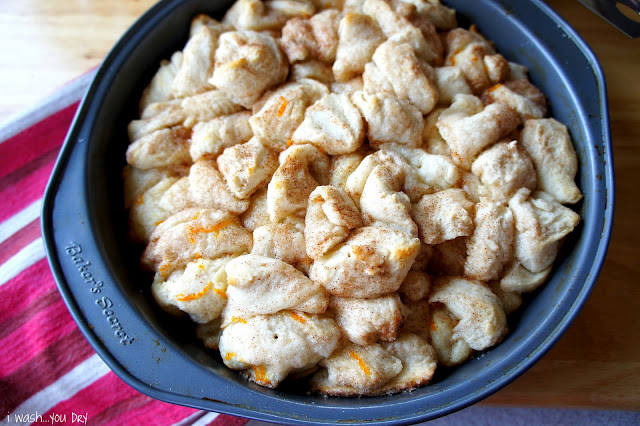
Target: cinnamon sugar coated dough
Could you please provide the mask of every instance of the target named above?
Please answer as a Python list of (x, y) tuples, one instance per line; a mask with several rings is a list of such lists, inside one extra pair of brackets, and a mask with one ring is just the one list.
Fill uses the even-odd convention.
[(501, 342), (509, 331), (511, 315), (520, 307), (523, 295), (544, 285), (563, 241), (581, 219), (569, 206), (583, 197), (575, 181), (578, 161), (567, 127), (549, 116), (546, 96), (528, 80), (527, 68), (503, 57), (475, 26), (459, 28), (455, 11), (434, 0), (238, 0), (219, 21), (203, 14), (193, 18), (187, 45), (162, 62), (139, 102), (139, 117), (128, 125), (130, 140), (123, 177), (132, 240), (146, 244), (140, 264), (155, 275), (149, 283), (154, 299), (167, 314), (190, 317), (197, 336), (226, 366), (259, 385), (274, 388), (287, 379), (312, 392), (343, 397), (380, 395), (412, 390), (430, 382), (437, 367), (452, 367)]

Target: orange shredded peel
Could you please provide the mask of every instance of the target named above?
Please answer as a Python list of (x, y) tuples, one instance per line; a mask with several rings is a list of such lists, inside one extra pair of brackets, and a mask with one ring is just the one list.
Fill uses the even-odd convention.
[(208, 291), (212, 284), (211, 280), (204, 288), (203, 290), (197, 293), (190, 294), (186, 295), (182, 294), (183, 293), (177, 295), (176, 298), (179, 301), (190, 301), (195, 300), (203, 296)]

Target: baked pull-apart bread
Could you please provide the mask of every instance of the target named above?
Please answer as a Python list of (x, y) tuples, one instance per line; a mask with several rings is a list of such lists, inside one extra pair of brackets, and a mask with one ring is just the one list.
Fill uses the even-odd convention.
[(436, 359), (434, 350), (426, 341), (414, 334), (405, 333), (391, 343), (362, 346), (351, 343), (344, 345), (332, 353), (330, 357), (319, 363), (323, 368), (312, 377), (311, 384), (313, 389), (328, 395), (343, 396), (379, 395), (395, 393), (401, 391), (410, 390), (430, 382), (436, 367)]
[(353, 201), (343, 189), (333, 186), (318, 186), (310, 195), (306, 213), (304, 235), (306, 247), (306, 254), (315, 259), (320, 257), (345, 240), (352, 230), (361, 227), (363, 223), (358, 209)]
[(341, 20), (339, 25), (338, 34), (338, 41), (335, 61), (333, 64), (333, 73), (337, 81), (344, 82), (360, 75), (364, 72), (365, 66), (370, 61), (376, 49), (381, 43), (386, 40), (376, 20), (367, 15), (353, 12), (347, 12)]
[(245, 199), (252, 195), (259, 187), (266, 185), (278, 166), (278, 157), (276, 152), (265, 146), (255, 138), (253, 138), (247, 142), (227, 148), (217, 158), (217, 165), (220, 172), (224, 178), (228, 189), (232, 192), (234, 196), (241, 199)]
[(254, 316), (275, 313), (282, 310), (287, 309), (310, 313), (322, 313), (327, 309), (329, 302), (328, 294), (323, 287), (292, 266), (280, 260), (253, 254), (248, 254), (235, 258), (226, 264), (225, 269), (227, 276), (227, 304), (223, 313), (223, 326), (236, 321), (245, 320)]
[(224, 16), (222, 23), (229, 25), (238, 30), (267, 31), (280, 31), (288, 19), (298, 16), (311, 16), (315, 11), (313, 5), (308, 2), (302, 1), (280, 0), (237, 0)]
[(236, 100), (232, 99), (228, 94), (221, 90), (212, 90), (201, 93), (182, 99), (180, 106), (185, 116), (184, 125), (191, 129), (196, 123), (211, 120), (218, 117), (241, 111), (242, 107), (236, 103)]
[(516, 229), (515, 252), (517, 260), (529, 271), (535, 273), (541, 272), (552, 264), (557, 254), (561, 240), (573, 230), (578, 223), (580, 218), (578, 214), (559, 203), (550, 195), (541, 191), (531, 194), (529, 190), (521, 188), (508, 203), (513, 212)]
[(346, 94), (327, 94), (317, 101), (306, 110), (303, 121), (293, 134), (291, 138), (292, 142), (298, 144), (312, 144), (328, 154), (333, 155), (346, 154), (356, 151), (364, 141), (364, 129), (363, 120), (358, 109)]
[(413, 25), (419, 28), (427, 25), (432, 26), (441, 31), (451, 30), (457, 27), (457, 22), (455, 10), (447, 7), (441, 4), (440, 0), (393, 0), (391, 3), (395, 10), (410, 20)]
[(331, 298), (330, 306), (335, 315), (336, 322), (347, 338), (352, 342), (363, 346), (374, 343), (380, 340), (385, 341), (394, 341), (397, 337), (400, 328), (403, 323), (403, 314), (402, 303), (397, 293), (389, 295), (365, 299), (358, 298), (336, 297)]
[(454, 337), (454, 329), (457, 325), (459, 321), (444, 305), (437, 305), (432, 309), (430, 321), (428, 325), (430, 341), (436, 353), (437, 359), (439, 363), (445, 366), (453, 366), (461, 363), (467, 360), (471, 355), (473, 351), (463, 338), (457, 334)]
[(304, 217), (306, 212), (308, 197), (315, 188), (326, 180), (330, 165), (329, 157), (321, 150), (310, 144), (293, 145), (281, 153), (279, 159), (280, 164), (268, 185), (267, 198), (267, 208), (271, 222), (279, 222), (291, 216)]
[(260, 141), (270, 148), (280, 151), (286, 149), (291, 143), (292, 136), (305, 117), (305, 113), (309, 107), (329, 92), (326, 86), (313, 79), (304, 79), (294, 82), (286, 83), (267, 93), (253, 105), (253, 114), (249, 121), (252, 131)]
[(175, 177), (164, 177), (154, 185), (140, 193), (135, 199), (130, 208), (129, 220), (130, 234), (133, 240), (146, 243), (148, 242), (155, 228), (172, 214), (161, 206), (161, 200), (168, 191), (179, 179)]
[(438, 104), (447, 105), (451, 104), (455, 95), (460, 94), (472, 95), (471, 89), (464, 76), (463, 72), (459, 67), (453, 66), (445, 66), (436, 68), (435, 69), (436, 84), (438, 89)]
[(235, 214), (239, 214), (243, 212), (249, 207), (249, 200), (238, 198), (228, 187), (223, 176), (220, 172), (216, 163), (210, 159), (201, 159), (192, 165), (189, 174), (189, 189), (191, 198), (196, 205), (208, 208), (213, 208), (225, 210)]
[(423, 195), (454, 187), (459, 185), (461, 171), (452, 161), (450, 157), (443, 155), (431, 154), (422, 149), (413, 148), (395, 143), (393, 144), (386, 144), (381, 147), (384, 150), (392, 152), (402, 158), (411, 167), (405, 167), (405, 172), (407, 175), (407, 180), (405, 184), (405, 191), (413, 201), (417, 201)]
[(187, 264), (185, 268), (174, 271), (166, 278), (162, 272), (157, 273), (151, 288), (154, 299), (166, 311), (176, 314), (185, 313), (189, 315), (193, 321), (199, 324), (205, 324), (215, 320), (221, 316), (222, 311), (226, 304), (227, 295), (226, 294), (227, 282), (225, 265), (232, 257), (222, 257), (214, 260), (206, 259), (199, 259)]
[(287, 60), (274, 38), (266, 34), (250, 31), (223, 32), (218, 41), (219, 45), (215, 53), (215, 67), (209, 82), (226, 93), (232, 101), (249, 109), (257, 99), (267, 90), (286, 79), (288, 68)]
[(304, 230), (302, 223), (298, 224), (289, 222), (291, 223), (271, 223), (257, 227), (253, 232), (253, 246), (250, 254), (259, 255), (281, 260), (286, 263), (291, 265), (304, 272), (308, 272), (309, 267), (313, 260), (307, 253), (306, 247)]
[(420, 241), (403, 232), (381, 225), (362, 227), (351, 233), (347, 240), (328, 253), (316, 259), (312, 265), (309, 275), (312, 280), (321, 284), (332, 294), (337, 296), (367, 298), (374, 297), (387, 293), (397, 291), (407, 274), (420, 249)]
[(372, 94), (364, 92), (355, 92), (353, 96), (353, 101), (357, 106), (367, 124), (367, 134), (369, 143), (372, 147), (377, 148), (386, 143), (397, 143), (412, 147), (416, 147), (422, 145), (423, 118), (421, 113), (414, 105), (391, 94), (385, 93), (378, 93)]
[(478, 177), (484, 188), (488, 197), (498, 201), (508, 201), (519, 188), (526, 188), (530, 190), (535, 190), (537, 183), (537, 174), (528, 153), (517, 140), (509, 142), (500, 142), (487, 149), (473, 162), (471, 170), (474, 175)]
[(150, 169), (155, 168), (170, 167), (184, 164), (188, 165), (192, 162), (189, 153), (189, 131), (180, 125), (175, 127), (162, 129), (146, 135), (129, 145), (126, 155), (127, 163), (139, 169)]
[(220, 154), (225, 148), (248, 141), (253, 135), (249, 120), (251, 115), (247, 110), (233, 114), (223, 115), (215, 118), (209, 121), (199, 122), (193, 126), (189, 151), (193, 162), (197, 162), (200, 158), (209, 156), (214, 157)]
[(189, 261), (199, 258), (215, 259), (222, 256), (246, 253), (250, 251), (252, 243), (251, 233), (246, 230), (232, 214), (221, 210), (211, 209), (187, 208), (171, 216), (158, 225), (153, 232), (142, 257), (142, 263), (149, 268), (166, 276), (175, 269), (186, 266)]
[(494, 293), (485, 285), (481, 282), (457, 277), (440, 278), (429, 299), (430, 303), (438, 302), (444, 304), (447, 308), (459, 321), (453, 329), (452, 339), (461, 338), (474, 350), (482, 350), (495, 344), (503, 337), (507, 330), (506, 316), (500, 301)]
[(443, 138), (450, 147), (452, 158), (457, 165), (467, 170), (471, 169), (472, 164), (482, 150), (490, 146), (516, 129), (520, 122), (518, 114), (506, 105), (502, 103), (494, 103), (485, 107), (480, 100), (472, 95), (459, 94), (454, 96), (452, 105), (439, 116), (437, 126)]
[(181, 66), (184, 56), (181, 50), (173, 54), (169, 60), (163, 60), (151, 81), (144, 91), (139, 103), (139, 110), (141, 114), (149, 104), (167, 101), (173, 99), (172, 89), (172, 85), (177, 73)]
[(386, 38), (405, 45), (413, 50), (418, 58), (426, 63), (433, 65), (439, 64), (442, 60), (442, 44), (433, 26), (427, 24), (419, 28), (415, 26), (406, 18), (401, 14), (396, 12), (389, 3), (383, 0), (365, 0), (363, 4), (363, 11), (376, 20)]
[(508, 80), (510, 73), (510, 67), (508, 62), (501, 54), (496, 54), (495, 50), (487, 40), (472, 26), (471, 31), (460, 28), (454, 29), (447, 33), (446, 40), (446, 53), (445, 64), (455, 66), (461, 69), (474, 94), (481, 94), (483, 90), (493, 85)]
[(182, 61), (171, 84), (171, 92), (175, 98), (180, 98), (197, 94), (214, 89), (208, 80), (213, 69), (214, 65), (214, 56), (217, 46), (218, 38), (221, 32), (230, 29), (220, 24), (219, 28), (216, 30), (205, 25), (199, 26), (195, 33), (190, 38), (183, 51), (183, 56)]
[(467, 258), (465, 262), (465, 275), (474, 279), (484, 281), (496, 280), (500, 278), (505, 267), (513, 258), (515, 230), (513, 213), (507, 205), (498, 203), (482, 201), (476, 205), (476, 211), (474, 219), (474, 231), (467, 243)]
[(291, 64), (312, 58), (317, 59), (323, 62), (334, 63), (336, 56), (336, 51), (338, 43), (338, 28), (340, 16), (340, 12), (335, 9), (329, 9), (316, 14), (309, 18), (295, 18), (288, 20), (282, 30), (281, 45), (286, 54)]
[(381, 223), (414, 237), (418, 235), (417, 226), (411, 217), (411, 203), (409, 197), (401, 191), (404, 180), (404, 171), (399, 167), (393, 164), (376, 166), (367, 178), (360, 201), (360, 207), (365, 225), (372, 225)]
[(560, 203), (572, 204), (577, 202), (583, 197), (575, 182), (578, 165), (577, 157), (568, 132), (565, 126), (552, 118), (547, 119), (534, 119), (526, 121), (522, 133), (522, 143), (536, 168), (538, 175), (538, 188), (553, 196)]
[(282, 311), (274, 314), (255, 316), (246, 320), (239, 319), (224, 328), (220, 337), (219, 346), (220, 354), (225, 365), (234, 370), (242, 370), (244, 375), (254, 382), (267, 387), (274, 388), (290, 374), (307, 375), (313, 372), (317, 364), (331, 355), (335, 350), (340, 340), (340, 332), (333, 319), (326, 317), (294, 311)]
[(546, 98), (543, 93), (532, 84), (526, 80), (515, 80), (493, 86), (486, 90), (482, 96), (482, 100), (487, 104), (498, 102), (504, 103), (517, 112), (523, 121), (527, 119), (536, 118), (543, 118), (547, 111)]
[(433, 245), (462, 236), (470, 236), (474, 229), (473, 216), (474, 205), (468, 198), (464, 190), (452, 188), (423, 196), (413, 207), (413, 217), (419, 228), (420, 237), (424, 243)]
[(305, 79), (311, 79), (319, 82), (323, 84), (327, 87), (335, 83), (335, 80), (332, 69), (330, 64), (316, 59), (310, 59), (305, 61), (292, 64), (290, 71), (289, 80), (293, 82), (298, 82)]
[(427, 64), (421, 64), (412, 49), (406, 44), (388, 40), (376, 48), (371, 61), (366, 65), (363, 75), (365, 91), (371, 93), (378, 93), (378, 92), (395, 94), (398, 98), (406, 100), (417, 108), (422, 114), (426, 114), (434, 108), (438, 99), (438, 90), (432, 78), (428, 75), (432, 68)]
[(220, 21), (201, 13), (193, 18), (185, 46), (160, 63), (137, 105), (139, 115), (128, 124), (129, 143), (123, 172), (125, 209), (129, 211), (130, 240), (145, 246), (140, 263), (150, 274), (151, 295), (162, 310), (193, 324), (194, 335), (226, 366), (258, 385), (274, 388), (289, 380), (302, 390), (337, 397), (377, 396), (412, 390), (430, 383), (437, 366), (454, 367), (499, 344), (517, 324), (516, 312), (553, 274), (554, 263), (567, 236), (578, 226), (580, 217), (570, 206), (583, 198), (577, 183), (578, 159), (568, 128), (548, 115), (552, 109), (546, 95), (529, 80), (527, 68), (502, 56), (475, 26), (459, 28), (455, 11), (434, 0), (237, 0)]
[(182, 100), (171, 100), (152, 103), (145, 107), (141, 114), (140, 118), (130, 122), (127, 129), (130, 142), (134, 142), (146, 135), (154, 132), (158, 130), (165, 129), (180, 125), (185, 121), (185, 112), (182, 107)]

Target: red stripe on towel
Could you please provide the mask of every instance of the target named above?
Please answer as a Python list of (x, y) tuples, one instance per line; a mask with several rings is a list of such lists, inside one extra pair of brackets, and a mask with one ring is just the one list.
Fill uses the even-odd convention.
[(0, 339), (7, 334), (5, 322), (11, 320), (21, 314), (22, 310), (34, 303), (45, 294), (55, 289), (55, 284), (46, 259), (41, 259), (21, 272), (9, 281), (0, 287)]
[(38, 313), (54, 303), (60, 302), (61, 298), (57, 290), (58, 289), (50, 289), (48, 292), (33, 300), (33, 302), (17, 313), (10, 311), (11, 314), (15, 314), (8, 320), (0, 324), (0, 340), (22, 327)]
[[(113, 425), (132, 424), (145, 425), (149, 424), (162, 425), (175, 423), (191, 415), (198, 410), (170, 404), (155, 400), (138, 392), (124, 383), (113, 373), (109, 373), (83, 389), (67, 400), (55, 406), (42, 417), (47, 418), (50, 414), (65, 415), (69, 421), (75, 414), (76, 419), (79, 415), (85, 416), (89, 424)], [(96, 401), (95, 395), (102, 395), (100, 399)]]
[[(33, 396), (53, 385), (49, 390), (62, 391), (66, 395), (76, 393), (41, 415), (44, 420), (49, 420), (49, 414), (66, 415), (67, 424), (80, 419), (78, 415), (87, 415), (87, 424), (173, 424), (191, 416), (199, 410), (157, 401), (134, 390), (112, 373), (106, 374), (89, 384), (83, 381), (80, 373), (74, 376), (67, 374), (96, 354), (77, 327), (58, 293), (46, 260), (40, 259), (0, 287), (0, 395), (0, 416), (5, 416), (27, 401), (30, 406), (39, 404), (39, 400)], [(78, 106), (77, 102), (60, 110), (0, 144), (0, 224), (42, 197), (59, 151)], [(34, 220), (19, 229), (10, 229), (13, 234), (0, 244), (0, 264), (15, 261), (12, 257), (40, 235), (39, 220)], [(211, 424), (222, 426), (243, 426), (248, 420), (221, 414)], [(41, 400), (44, 410), (51, 405)]]
[(63, 301), (60, 299), (37, 313), (25, 324), (1, 340), (0, 345), (3, 349), (0, 353), (0, 376), (8, 375), (12, 373), (23, 365), (29, 362), (50, 345), (77, 329)]
[(50, 161), (40, 167), (13, 184), (13, 186), (3, 187), (0, 180), (0, 200), (2, 200), (3, 206), (0, 210), (0, 222), (3, 222), (43, 196), (45, 188), (55, 163), (55, 158), (51, 158)]
[(40, 227), (40, 219), (37, 218), (16, 232), (0, 244), (0, 265), (4, 263), (23, 248), (33, 241), (41, 236)]
[(72, 332), (58, 339), (34, 357), (30, 361), (23, 364), (9, 375), (0, 374), (0, 412), (7, 413), (11, 412), (30, 397), (53, 383), (89, 357), (95, 353), (79, 330), (75, 328)]
[(43, 153), (59, 147), (65, 139), (70, 124), (78, 107), (79, 101), (53, 114), (41, 121), (10, 138), (0, 144), (0, 179), (40, 157)]
[(227, 415), (222, 414), (217, 417), (211, 422), (208, 424), (211, 426), (242, 426), (250, 420), (243, 418), (239, 417), (235, 417)]
[(50, 414), (67, 415), (67, 420), (70, 420), (72, 413), (88, 415), (89, 424), (103, 424), (103, 422), (96, 421), (96, 416), (123, 400), (133, 397), (147, 398), (125, 384), (123, 387), (121, 381), (112, 371), (84, 388), (68, 399), (58, 404), (42, 416), (48, 419)]
[[(175, 405), (156, 400), (145, 396), (144, 399), (139, 399), (128, 401), (124, 401), (119, 407), (111, 407), (118, 416), (111, 416), (109, 420), (104, 422), (104, 424), (113, 425), (131, 424), (132, 421), (139, 425), (161, 424), (169, 425), (180, 421), (190, 416), (199, 410), (187, 407)], [(107, 413), (103, 413), (96, 419), (98, 423), (102, 423), (103, 414)]]

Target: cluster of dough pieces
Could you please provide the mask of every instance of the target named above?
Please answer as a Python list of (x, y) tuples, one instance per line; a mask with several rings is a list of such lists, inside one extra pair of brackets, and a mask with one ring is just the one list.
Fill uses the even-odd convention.
[(261, 385), (275, 388), (285, 377), (308, 380), (311, 390), (332, 396), (377, 395), (413, 389), (429, 382), (437, 365), (452, 366), (499, 342), (507, 331), (507, 315), (519, 307), (522, 293), (533, 291), (546, 280), (563, 238), (577, 225), (580, 216), (563, 205), (576, 203), (582, 196), (574, 181), (578, 162), (566, 127), (547, 115), (546, 97), (528, 81), (526, 67), (509, 62), (474, 28), (457, 28), (455, 12), (433, 0), (237, 0), (220, 22), (202, 14), (193, 19), (186, 47), (162, 63), (140, 100), (140, 118), (131, 122), (124, 179), (132, 238), (147, 245), (141, 263), (156, 273), (151, 292), (159, 305), (171, 314), (188, 315), (197, 325), (197, 333), (207, 347), (219, 350), (223, 363)]

